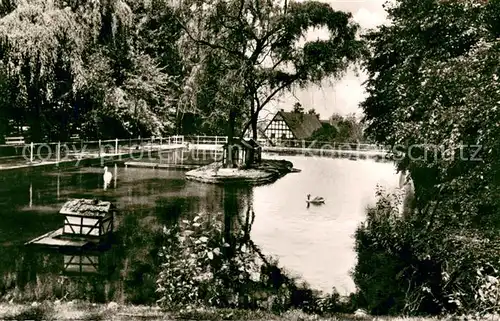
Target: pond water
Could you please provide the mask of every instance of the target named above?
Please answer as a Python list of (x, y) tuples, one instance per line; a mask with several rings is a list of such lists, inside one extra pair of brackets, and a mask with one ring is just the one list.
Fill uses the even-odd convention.
[[(328, 292), (335, 286), (342, 294), (356, 290), (348, 273), (356, 261), (352, 236), (359, 222), (363, 220), (366, 206), (374, 201), (376, 183), (394, 188), (398, 181), (393, 165), (366, 160), (361, 161), (297, 156), (277, 157), (269, 157), (289, 160), (303, 172), (289, 174), (272, 184), (253, 188), (245, 187), (225, 187), (186, 181), (183, 171), (140, 169), (109, 165), (114, 177), (111, 187), (104, 191), (102, 184), (102, 169), (98, 167), (69, 167), (59, 170), (27, 169), (1, 172), (0, 183), (0, 299), (19, 298), (36, 300), (52, 297), (78, 298), (99, 301), (128, 301), (134, 303), (151, 303), (155, 301), (155, 282), (159, 267), (158, 250), (162, 243), (161, 228), (183, 218), (193, 217), (197, 214), (238, 213), (251, 206), (256, 214), (251, 233), (252, 240), (267, 254), (277, 258), (281, 267), (307, 281), (313, 288)], [(57, 213), (67, 199), (76, 197), (97, 198), (115, 201), (119, 212), (116, 219), (118, 230), (117, 245), (106, 255), (96, 256), (96, 273), (78, 274), (66, 273), (67, 257), (60, 253), (28, 250), (23, 246), (24, 242), (62, 226), (62, 216)], [(307, 193), (327, 199), (325, 205), (306, 207), (305, 201)]]

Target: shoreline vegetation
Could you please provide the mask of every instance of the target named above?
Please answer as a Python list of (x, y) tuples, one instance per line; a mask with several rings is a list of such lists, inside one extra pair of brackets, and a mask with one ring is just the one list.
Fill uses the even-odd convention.
[[(299, 310), (290, 310), (279, 314), (258, 310), (226, 309), (205, 308), (195, 309), (180, 309), (176, 311), (166, 311), (157, 306), (119, 304), (112, 302), (105, 304), (101, 304), (79, 301), (63, 302), (59, 301), (47, 302), (17, 303), (0, 302), (0, 320), (114, 320), (118, 321), (147, 320), (255, 320), (302, 321), (313, 320), (317, 321), (336, 320), (373, 320), (374, 317), (361, 313), (349, 314), (334, 314), (326, 316), (321, 316), (314, 314), (308, 314)], [(381, 321), (397, 321), (401, 320), (418, 321), (431, 320), (431, 318), (417, 317), (406, 318), (385, 316), (375, 318)], [(440, 320), (452, 320), (448, 317), (444, 317)]]
[[(155, 293), (163, 299), (162, 308), (177, 312), (179, 307), (204, 306), (246, 308), (245, 312), (212, 317), (211, 313), (178, 312), (184, 319), (250, 318), (267, 319), (270, 315), (251, 315), (255, 309), (271, 305), (272, 311), (286, 316), (299, 307), (308, 314), (295, 319), (317, 318), (312, 313), (352, 312), (362, 307), (371, 315), (420, 316), (466, 315), (476, 320), (500, 314), (500, 186), (499, 182), (500, 92), (500, 1), (475, 1), (397, 0), (385, 7), (390, 23), (364, 32), (349, 12), (339, 11), (325, 2), (311, 1), (220, 1), (136, 1), (111, 0), (91, 2), (45, 1), (11, 1), (0, 7), (0, 45), (3, 49), (0, 61), (0, 135), (30, 141), (67, 141), (75, 134), (86, 140), (183, 134), (227, 135), (229, 141), (250, 132), (257, 139), (259, 119), (283, 93), (330, 79), (339, 79), (351, 67), (360, 65), (368, 77), (363, 85), (367, 96), (360, 104), (363, 114), (363, 127), (334, 117), (311, 136), (322, 141), (365, 138), (382, 147), (405, 146), (404, 159), (395, 160), (398, 171), (407, 172), (415, 189), (405, 200), (380, 188), (376, 191), (377, 203), (366, 210), (367, 218), (357, 229), (354, 238), (357, 260), (352, 275), (357, 290), (346, 304), (335, 295), (321, 296), (295, 282), (262, 255), (249, 236), (255, 215), (250, 205), (244, 218), (234, 214), (239, 203), (235, 191), (225, 187), (223, 221), (212, 215), (197, 216), (165, 227), (165, 239), (146, 230), (136, 233), (143, 222), (142, 216), (127, 236), (124, 251), (133, 251), (139, 242), (154, 246), (153, 239), (166, 242), (152, 262), (161, 261), (155, 289), (142, 295), (154, 302)], [(220, 182), (268, 183), (293, 170), (291, 164), (283, 163), (247, 170), (219, 169), (217, 163), (187, 173), (187, 178), (213, 183)], [(0, 319), (42, 320), (64, 318), (66, 303), (3, 306)], [(120, 306), (110, 303), (93, 311), (78, 306), (75, 319), (99, 320), (120, 318)], [(312, 28), (325, 28), (329, 36), (319, 41), (312, 39), (297, 47), (297, 41)], [(30, 294), (26, 286), (11, 290)], [(16, 205), (10, 198), (5, 211)], [(7, 214), (6, 219), (23, 219)], [(298, 103), (295, 111), (305, 111)], [(10, 192), (18, 193), (13, 183)]]

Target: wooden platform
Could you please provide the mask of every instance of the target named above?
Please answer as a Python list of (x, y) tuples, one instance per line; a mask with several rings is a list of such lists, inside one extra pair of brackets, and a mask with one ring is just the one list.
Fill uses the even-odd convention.
[(55, 248), (75, 248), (82, 249), (87, 247), (91, 247), (96, 244), (92, 241), (79, 238), (70, 238), (72, 239), (62, 237), (63, 233), (63, 228), (59, 228), (59, 229), (49, 232), (34, 239), (24, 244), (27, 245), (34, 245)]
[(202, 166), (202, 165), (184, 164), (159, 164), (157, 168), (164, 169), (184, 169), (189, 170), (198, 168)]
[(125, 167), (131, 167), (150, 168), (157, 168), (158, 166), (158, 164), (157, 163), (147, 162), (129, 161), (124, 163)]
[(198, 168), (202, 166), (203, 165), (183, 164), (163, 164), (148, 162), (129, 161), (124, 163), (125, 167), (149, 168), (158, 169), (184, 169), (188, 170)]

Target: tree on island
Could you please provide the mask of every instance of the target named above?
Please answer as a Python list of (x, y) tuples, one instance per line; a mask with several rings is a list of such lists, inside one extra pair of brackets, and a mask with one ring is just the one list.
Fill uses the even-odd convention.
[[(235, 132), (235, 120), (238, 115), (245, 120), (240, 132), (241, 136), (251, 127), (253, 138), (257, 139), (257, 124), (260, 111), (281, 94), (295, 86), (306, 86), (312, 83), (319, 83), (327, 77), (340, 77), (350, 64), (358, 62), (364, 52), (364, 43), (356, 38), (358, 26), (351, 21), (351, 14), (334, 10), (328, 4), (314, 1), (292, 2), (284, 7), (275, 2), (263, 2), (255, 0), (235, 0), (227, 1), (217, 0), (212, 2), (194, 3), (188, 1), (184, 3), (183, 15), (180, 20), (187, 37), (184, 44), (192, 55), (190, 59), (196, 67), (192, 68), (191, 97), (195, 97), (197, 90), (203, 88), (202, 74), (209, 56), (218, 56), (220, 73), (218, 90), (215, 96), (222, 104), (229, 117), (229, 128), (228, 133), (230, 140)], [(299, 47), (295, 44), (310, 28), (326, 27), (330, 33), (328, 39), (309, 41)]]

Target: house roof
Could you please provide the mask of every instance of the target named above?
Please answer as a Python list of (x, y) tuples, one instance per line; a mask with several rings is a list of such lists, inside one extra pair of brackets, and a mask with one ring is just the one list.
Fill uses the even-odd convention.
[(107, 201), (102, 201), (90, 199), (73, 199), (66, 202), (61, 209), (59, 213), (65, 215), (73, 215), (91, 217), (102, 217), (106, 216), (109, 212), (111, 207), (111, 203)]
[(254, 148), (259, 148), (260, 146), (258, 142), (251, 138), (247, 139), (245, 139), (245, 142), (252, 146)]
[(322, 123), (317, 116), (313, 114), (301, 113), (278, 111), (277, 115), (280, 115), (283, 119), (292, 132), (296, 139), (306, 139), (310, 137), (313, 133), (313, 132), (322, 127)]

